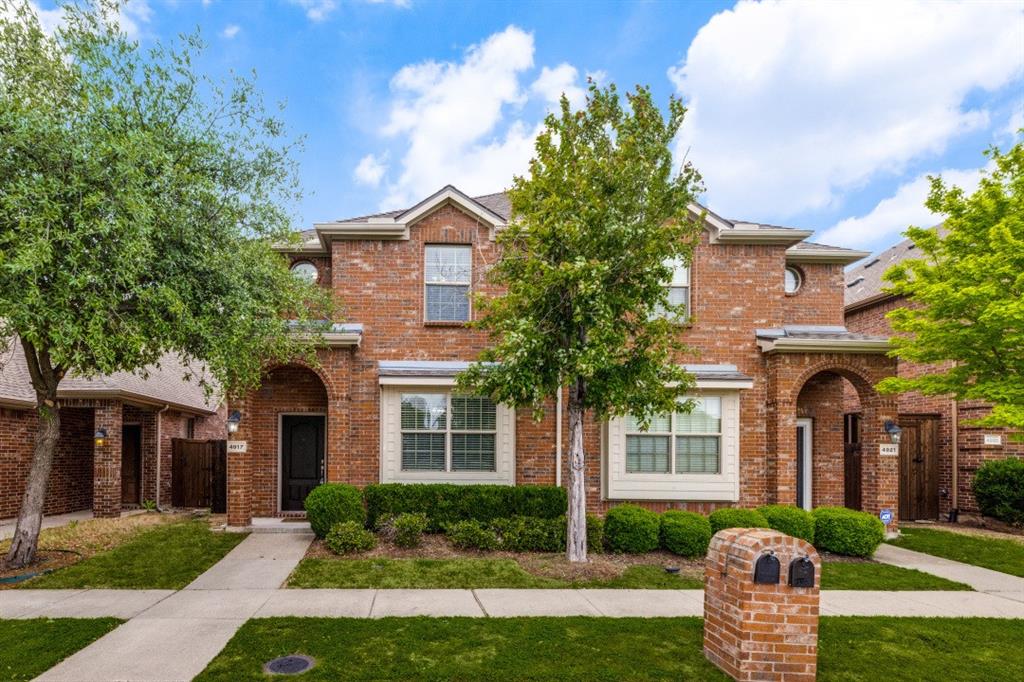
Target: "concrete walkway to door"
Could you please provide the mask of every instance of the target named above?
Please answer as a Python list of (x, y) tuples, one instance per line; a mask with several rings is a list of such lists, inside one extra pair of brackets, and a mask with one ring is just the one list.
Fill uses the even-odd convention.
[[(187, 681), (198, 675), (221, 650), (244, 622), (255, 615), (278, 590), (304, 555), (314, 536), (305, 533), (271, 534), (253, 533), (216, 564), (181, 591), (149, 595), (155, 601), (112, 632), (74, 654), (40, 676), (37, 680), (84, 681), (130, 680), (135, 681)], [(108, 609), (114, 606), (124, 594), (110, 595)], [(85, 593), (96, 596), (106, 590), (89, 590)], [(59, 616), (59, 603), (49, 610)]]
[(1008, 599), (1024, 602), (1024, 579), (1004, 573), (914, 551), (892, 545), (881, 544), (873, 556), (877, 561), (905, 568), (917, 570), (969, 585), (975, 590)]

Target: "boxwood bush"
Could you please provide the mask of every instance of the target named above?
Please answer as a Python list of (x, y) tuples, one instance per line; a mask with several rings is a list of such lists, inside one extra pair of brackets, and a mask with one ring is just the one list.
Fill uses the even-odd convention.
[(728, 528), (770, 528), (767, 519), (758, 511), (753, 509), (731, 508), (722, 508), (711, 513), (708, 518), (713, 534)]
[(979, 467), (973, 478), (973, 491), (980, 510), (983, 514), (1011, 524), (1024, 525), (1024, 460), (1014, 457), (1009, 457), (1002, 460), (994, 460), (986, 462)]
[(689, 558), (703, 557), (707, 552), (712, 535), (711, 526), (707, 518), (699, 514), (683, 511), (672, 510), (664, 512), (661, 516), (660, 536), (661, 546), (671, 552)]
[(623, 504), (608, 511), (605, 518), (604, 529), (605, 540), (608, 547), (612, 552), (637, 554), (657, 550), (660, 542), (660, 519), (657, 513), (635, 505)]
[(340, 483), (326, 483), (318, 486), (311, 491), (306, 498), (304, 504), (308, 520), (314, 533), (319, 537), (324, 538), (336, 523), (348, 521), (356, 522), (361, 526), (365, 524), (366, 516), (361, 492), (356, 486)]
[(394, 518), (391, 524), (394, 533), (393, 541), (398, 547), (409, 548), (418, 547), (428, 524), (427, 515), (420, 513), (403, 513)]
[(454, 546), (461, 549), (495, 550), (499, 547), (499, 539), (496, 532), (479, 521), (475, 520), (464, 520), (448, 525), (445, 531), (446, 535)]
[(497, 534), (500, 548), (511, 551), (523, 551), (556, 552), (564, 550), (566, 545), (566, 517), (550, 519), (520, 516), (493, 520), (487, 526)]
[(328, 548), (338, 554), (344, 554), (372, 550), (376, 545), (376, 537), (369, 531), (364, 528), (362, 523), (355, 521), (345, 521), (334, 524), (327, 533), (324, 541)]
[(464, 520), (490, 521), (494, 519), (520, 516), (550, 519), (562, 516), (567, 512), (567, 499), (565, 488), (553, 486), (458, 485), (454, 484), (372, 484), (365, 487), (363, 492), (370, 524), (374, 526), (381, 517), (403, 513), (425, 513), (428, 518), (428, 532), (441, 532), (449, 525)]
[(593, 514), (587, 514), (586, 518), (587, 538), (587, 546), (589, 552), (603, 553), (604, 549), (604, 518)]
[(798, 507), (786, 505), (770, 505), (759, 508), (757, 511), (762, 514), (767, 521), (770, 528), (804, 540), (813, 544), (814, 540), (815, 521), (811, 513)]
[(820, 550), (851, 556), (870, 557), (884, 538), (885, 527), (881, 520), (871, 514), (842, 507), (819, 507), (812, 512), (815, 522), (815, 546)]

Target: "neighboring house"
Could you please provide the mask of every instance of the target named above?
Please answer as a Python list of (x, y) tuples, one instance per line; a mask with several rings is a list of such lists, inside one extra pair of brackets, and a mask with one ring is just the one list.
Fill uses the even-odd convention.
[[(955, 401), (948, 397), (931, 397), (909, 392), (898, 397), (899, 426), (903, 429), (900, 462), (900, 517), (906, 520), (947, 518), (950, 512), (977, 514), (978, 510), (972, 491), (973, 474), (984, 461), (1011, 456), (1024, 456), (1024, 444), (1011, 438), (1011, 432), (1001, 429), (981, 428), (969, 422), (987, 415), (990, 405), (976, 401)], [(886, 314), (894, 309), (910, 305), (904, 297), (886, 294), (883, 274), (892, 266), (907, 259), (920, 257), (910, 239), (901, 242), (849, 270), (846, 275), (845, 318), (848, 328), (859, 333), (888, 336), (893, 332)], [(898, 376), (919, 376), (927, 370), (926, 366), (900, 360), (896, 364)], [(848, 423), (855, 424), (858, 418), (855, 409), (849, 409)]]
[[(450, 185), (406, 210), (316, 224), (288, 254), (295, 272), (333, 290), (342, 303), (346, 320), (326, 334), (318, 368), (294, 364), (269, 368), (261, 388), (230, 407), (242, 416), (228, 455), (228, 523), (244, 527), (255, 517), (276, 517), (301, 512), (307, 491), (324, 480), (362, 485), (379, 482), (437, 482), (515, 484), (565, 484), (568, 479), (564, 443), (569, 428), (561, 401), (549, 401), (543, 421), (533, 421), (532, 413), (453, 393), (454, 377), (488, 344), (485, 332), (465, 326), (476, 317), (470, 293), (498, 293), (485, 274), (500, 255), (494, 239), (509, 219), (510, 205), (504, 193), (471, 198)], [(704, 511), (729, 504), (750, 507), (768, 503), (848, 505), (876, 512), (897, 507), (897, 458), (881, 454), (890, 440), (883, 425), (896, 417), (896, 399), (877, 395), (872, 386), (896, 370), (886, 338), (850, 333), (843, 325), (844, 267), (868, 254), (809, 242), (810, 231), (724, 219), (709, 212), (691, 266), (678, 268), (669, 286), (673, 300), (689, 303), (690, 321), (678, 331), (696, 354), (679, 359), (696, 375), (699, 407), (693, 414), (666, 415), (642, 433), (632, 419), (587, 420), (585, 435), (587, 507), (599, 511), (626, 500), (657, 509), (680, 508)], [(845, 461), (843, 437), (843, 380), (852, 382), (860, 398), (863, 455), (853, 468)]]
[[(58, 514), (91, 509), (96, 517), (117, 516), (123, 509), (139, 507), (144, 501), (171, 506), (172, 438), (223, 439), (226, 433), (225, 410), (216, 399), (209, 403), (197, 381), (185, 381), (186, 370), (176, 358), (167, 356), (145, 376), (123, 373), (89, 379), (70, 375), (59, 384), (60, 432), (44, 505), (45, 514)], [(18, 515), (32, 459), (37, 424), (36, 401), (22, 347), (17, 340), (0, 341), (0, 519)], [(101, 446), (94, 438), (101, 429), (107, 433)]]

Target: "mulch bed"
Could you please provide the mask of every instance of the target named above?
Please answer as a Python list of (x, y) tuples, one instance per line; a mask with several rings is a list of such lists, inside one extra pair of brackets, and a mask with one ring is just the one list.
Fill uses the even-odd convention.
[[(21, 568), (8, 568), (5, 561), (0, 558), (0, 579), (6, 578), (29, 573), (37, 574), (46, 571), (50, 571), (77, 563), (83, 557), (78, 553), (69, 551), (47, 550), (37, 551), (36, 559), (29, 565)], [(0, 582), (0, 589), (7, 589), (17, 586), (19, 583)]]
[(640, 555), (589, 553), (589, 561), (583, 564), (571, 563), (560, 553), (492, 551), (461, 550), (452, 546), (443, 534), (425, 534), (420, 547), (411, 549), (398, 547), (386, 541), (379, 541), (376, 548), (368, 552), (346, 557), (337, 556), (319, 539), (313, 542), (306, 554), (307, 558), (342, 560), (354, 558), (365, 559), (454, 559), (465, 558), (488, 559), (512, 559), (528, 572), (536, 576), (570, 581), (577, 580), (611, 579), (620, 575), (629, 567), (639, 565), (679, 566), (681, 575), (699, 577), (703, 575), (704, 565), (702, 560), (689, 560), (661, 550)]

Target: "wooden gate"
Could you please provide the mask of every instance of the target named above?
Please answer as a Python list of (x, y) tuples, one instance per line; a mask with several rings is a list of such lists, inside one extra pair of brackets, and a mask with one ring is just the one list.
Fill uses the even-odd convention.
[(938, 418), (933, 416), (902, 415), (897, 419), (902, 431), (902, 437), (900, 445), (900, 471), (899, 510), (900, 520), (910, 521), (920, 519), (933, 520), (939, 517), (938, 482)]
[(172, 501), (174, 506), (187, 508), (198, 507), (210, 508), (213, 513), (226, 513), (226, 440), (210, 440), (172, 439)]

